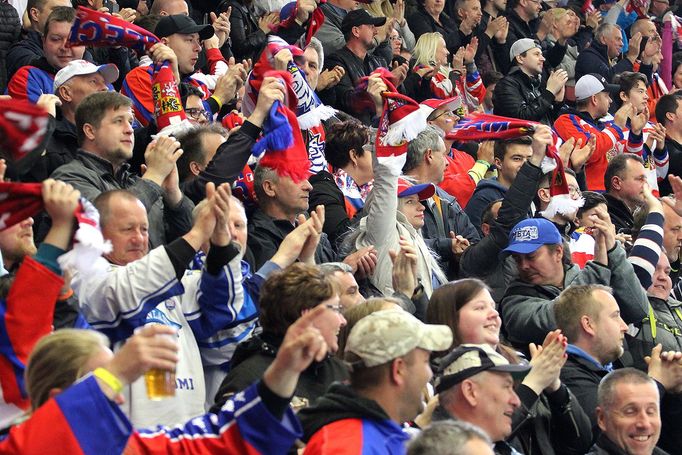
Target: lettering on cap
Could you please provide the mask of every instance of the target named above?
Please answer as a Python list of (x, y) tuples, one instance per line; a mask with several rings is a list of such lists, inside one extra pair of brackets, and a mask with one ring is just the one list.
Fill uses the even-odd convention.
[(514, 233), (514, 237), (515, 241), (520, 241), (518, 242), (537, 240), (539, 237), (538, 230), (537, 226), (527, 226), (517, 229)]

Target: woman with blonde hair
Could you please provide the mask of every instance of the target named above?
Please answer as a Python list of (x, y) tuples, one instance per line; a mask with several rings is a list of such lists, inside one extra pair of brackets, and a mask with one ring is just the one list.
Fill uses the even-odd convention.
[(450, 53), (447, 48), (445, 40), (439, 32), (422, 34), (414, 48), (412, 66), (404, 83), (407, 95), (419, 102), (433, 98), (444, 99), (456, 96), (461, 96), (465, 106), (469, 111), (478, 109), (485, 96), (485, 89), (474, 61), (478, 45), (478, 41), (475, 37), (470, 44), (465, 47), (460, 47), (452, 58), (452, 66), (450, 62)]
[[(580, 19), (573, 10), (562, 8), (551, 8), (543, 13), (537, 36), (541, 43), (544, 55), (548, 55), (547, 52), (554, 47), (558, 38), (564, 35), (568, 29), (577, 31), (580, 25)], [(579, 52), (578, 47), (575, 43), (566, 42), (566, 52), (562, 61), (555, 69), (562, 69), (566, 71), (568, 75), (568, 80), (566, 84), (566, 97), (569, 101), (573, 101), (575, 97), (574, 93), (576, 80), (575, 77), (575, 67)]]

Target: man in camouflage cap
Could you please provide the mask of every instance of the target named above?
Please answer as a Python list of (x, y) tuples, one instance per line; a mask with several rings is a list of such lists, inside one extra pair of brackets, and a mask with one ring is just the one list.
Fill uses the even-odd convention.
[(405, 451), (404, 445), (408, 437), (401, 429), (401, 424), (414, 419), (423, 409), (423, 389), (432, 376), (429, 360), (431, 351), (443, 351), (452, 344), (452, 334), (450, 328), (444, 325), (427, 325), (403, 310), (381, 310), (373, 313), (359, 320), (351, 330), (346, 344), (345, 359), (351, 367), (350, 385), (334, 383), (314, 406), (303, 410), (299, 413), (304, 429), (304, 437), (308, 443), (305, 454), (338, 453), (364, 453), (369, 450), (378, 453), (401, 453)]

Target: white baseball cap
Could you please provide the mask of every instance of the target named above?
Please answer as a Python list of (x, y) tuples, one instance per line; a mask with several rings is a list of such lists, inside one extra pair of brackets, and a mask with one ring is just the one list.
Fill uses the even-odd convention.
[(111, 84), (117, 80), (119, 76), (119, 71), (115, 64), (108, 64), (97, 66), (92, 63), (85, 60), (75, 60), (70, 62), (63, 68), (57, 72), (54, 81), (53, 89), (55, 93), (60, 86), (75, 76), (87, 75), (99, 72), (103, 77), (107, 84)]
[(534, 40), (530, 38), (523, 38), (514, 42), (510, 50), (510, 59), (513, 63), (515, 57), (529, 50), (536, 48), (542, 49), (539, 43)]
[(593, 74), (587, 74), (581, 77), (577, 82), (575, 86), (575, 98), (577, 101), (584, 100), (603, 91), (606, 91), (610, 93), (618, 93), (620, 86), (613, 84), (608, 84), (605, 78), (601, 75), (592, 73)]

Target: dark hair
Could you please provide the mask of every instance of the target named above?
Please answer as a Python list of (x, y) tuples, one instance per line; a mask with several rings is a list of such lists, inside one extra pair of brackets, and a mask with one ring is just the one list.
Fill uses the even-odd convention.
[(583, 213), (601, 204), (607, 205), (607, 201), (603, 195), (599, 193), (592, 191), (586, 191), (581, 193), (584, 200), (584, 205), (578, 209), (577, 213), (577, 217), (581, 217)]
[(496, 219), (493, 216), (493, 209), (494, 205), (498, 203), (503, 202), (504, 199), (501, 198), (491, 201), (485, 208), (482, 213), (481, 218), (481, 225), (485, 224), (489, 224)]
[(43, 37), (45, 38), (49, 31), (51, 24), (55, 22), (64, 22), (73, 23), (76, 17), (75, 9), (71, 7), (65, 6), (60, 6), (54, 8), (48, 17), (45, 23), (43, 31)]
[(369, 132), (366, 126), (355, 120), (346, 120), (348, 121), (337, 122), (329, 126), (326, 131), (325, 156), (328, 162), (336, 169), (342, 168), (350, 163), (350, 151), (354, 150), (358, 156), (363, 156), (365, 152), (363, 146), (369, 142)]
[(678, 51), (672, 55), (672, 75), (674, 76), (675, 73), (680, 65), (682, 65), (682, 51)]
[(149, 14), (139, 18), (134, 21), (134, 24), (137, 25), (146, 30), (153, 33), (159, 21), (161, 20), (162, 16), (157, 14)]
[(304, 310), (311, 309), (333, 296), (336, 291), (330, 278), (323, 273), (317, 266), (303, 263), (296, 263), (286, 268), (272, 273), (263, 284), (260, 293), (260, 322), (263, 330), (278, 335), (284, 335), (288, 327), (298, 319)]
[(482, 76), (482, 82), (483, 84), (486, 88), (493, 84), (495, 84), (501, 80), (504, 76), (502, 73), (495, 71), (492, 71), (488, 72), (484, 72)]
[(611, 191), (611, 180), (616, 176), (622, 178), (626, 170), (628, 160), (630, 160), (638, 162), (643, 165), (644, 163), (640, 156), (630, 153), (624, 153), (616, 156), (610, 160), (604, 175), (604, 184), (606, 192)]
[(190, 168), (190, 163), (194, 161), (198, 162), (202, 162), (206, 159), (207, 153), (203, 146), (203, 136), (207, 134), (218, 134), (224, 137), (227, 137), (227, 131), (218, 124), (211, 124), (196, 127), (176, 138), (180, 142), (183, 153), (177, 161), (178, 174), (180, 182), (183, 182), (192, 176)]
[(676, 113), (680, 99), (680, 95), (676, 93), (664, 95), (658, 99), (655, 109), (655, 115), (658, 122), (666, 126), (668, 120), (666, 114), (669, 113)]
[(488, 290), (490, 293), (490, 288), (481, 280), (474, 278), (468, 278), (447, 283), (433, 291), (427, 309), (425, 322), (431, 324), (443, 324), (448, 326), (452, 330), (453, 336), (453, 342), (446, 352), (434, 353), (437, 358), (448, 351), (464, 342), (461, 338), (458, 328), (459, 320), (459, 313), (462, 308), (477, 295), (484, 290)]
[(26, 11), (28, 14), (30, 19), (30, 11), (33, 7), (41, 11), (45, 6), (47, 2), (47, 0), (27, 0)]
[(187, 83), (181, 83), (178, 87), (183, 108), (187, 109), (186, 108), (187, 99), (191, 96), (196, 96), (203, 100), (204, 94), (198, 87), (191, 85)]
[(620, 97), (620, 93), (624, 92), (627, 96), (631, 90), (637, 86), (638, 82), (642, 82), (646, 88), (649, 85), (646, 77), (643, 73), (626, 71), (616, 75), (614, 79), (614, 84), (618, 84), (620, 86), (619, 90), (619, 95), (615, 97), (614, 104), (614, 112), (623, 104)]
[(86, 123), (95, 127), (99, 127), (103, 118), (108, 110), (116, 110), (122, 107), (132, 107), (132, 101), (124, 95), (111, 91), (99, 92), (91, 94), (84, 98), (77, 108), (75, 115), (77, 133), (79, 145), (82, 145), (85, 135), (82, 129)]
[(510, 145), (532, 145), (532, 138), (529, 136), (523, 136), (521, 137), (512, 139), (495, 141), (494, 146), (494, 157), (502, 161), (503, 161)]

